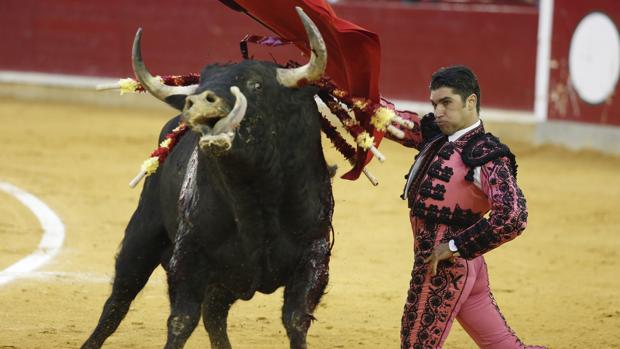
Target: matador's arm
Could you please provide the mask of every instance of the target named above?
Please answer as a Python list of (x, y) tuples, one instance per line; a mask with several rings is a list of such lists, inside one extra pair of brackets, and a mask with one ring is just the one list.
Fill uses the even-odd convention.
[(455, 244), (461, 256), (467, 259), (471, 259), (481, 255), (517, 237), (526, 227), (528, 214), (524, 195), (518, 186), (509, 159), (504, 155), (481, 166), (481, 181), (482, 189), (487, 195), (491, 208), (489, 218), (482, 218), (477, 222), (457, 235), (454, 239)]
[(404, 133), (404, 138), (398, 138), (388, 132), (385, 133), (385, 137), (402, 145), (420, 150), (426, 142), (432, 139), (441, 132), (434, 121), (434, 115), (430, 113), (421, 118), (416, 113), (407, 111), (399, 111), (398, 114), (403, 120), (411, 121), (414, 125), (413, 130), (399, 124), (393, 123), (392, 125), (400, 130)]
[(401, 144), (405, 146), (414, 148), (419, 149), (420, 145), (422, 141), (422, 137), (420, 125), (420, 118), (417, 113), (406, 111), (402, 111), (397, 113), (400, 118), (406, 121), (410, 121), (415, 126), (411, 129), (400, 124), (393, 122), (392, 126), (398, 129), (403, 132), (404, 136), (403, 138), (399, 138), (395, 136), (389, 132), (385, 132), (385, 137), (391, 140)]

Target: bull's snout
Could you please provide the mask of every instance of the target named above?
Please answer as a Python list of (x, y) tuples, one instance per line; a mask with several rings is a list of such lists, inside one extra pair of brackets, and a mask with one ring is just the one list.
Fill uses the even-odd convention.
[(214, 92), (209, 89), (198, 94), (190, 95), (186, 97), (185, 104), (182, 114), (183, 120), (191, 127), (196, 130), (203, 130), (204, 127), (211, 128), (222, 118), (224, 118), (230, 111), (231, 107), (220, 97)]
[(200, 102), (204, 100), (204, 102), (208, 105), (214, 105), (222, 99), (213, 92), (208, 90), (201, 93), (203, 94), (197, 95), (191, 95), (186, 98), (185, 109), (188, 109), (192, 107), (196, 102)]
[(224, 100), (213, 92), (208, 90), (196, 95), (191, 95), (187, 97), (182, 116), (183, 119), (193, 130), (202, 134), (199, 143), (201, 149), (210, 151), (213, 155), (220, 155), (231, 149), (236, 130), (240, 125), (245, 116), (247, 108), (247, 99), (237, 86), (230, 86), (230, 92), (235, 98), (234, 106), (231, 109)]

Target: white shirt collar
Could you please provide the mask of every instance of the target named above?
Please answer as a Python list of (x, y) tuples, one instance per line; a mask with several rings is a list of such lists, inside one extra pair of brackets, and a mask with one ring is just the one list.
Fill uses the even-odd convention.
[(448, 141), (450, 142), (454, 142), (468, 132), (481, 125), (481, 121), (479, 118), (478, 121), (471, 125), (463, 129), (457, 131), (451, 135), (448, 136)]

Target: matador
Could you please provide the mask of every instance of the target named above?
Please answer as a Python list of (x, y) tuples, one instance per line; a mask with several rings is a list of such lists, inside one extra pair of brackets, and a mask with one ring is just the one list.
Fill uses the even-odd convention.
[(402, 319), (401, 334), (401, 349), (421, 349), (442, 348), (455, 317), (481, 349), (545, 348), (524, 345), (510, 328), (499, 310), (490, 290), (487, 268), (483, 254), (515, 238), (525, 229), (527, 222), (526, 200), (516, 181), (517, 171), (515, 157), (507, 146), (485, 130), (478, 116), (480, 104), (480, 90), (474, 73), (464, 65), (441, 69), (433, 74), (430, 90), (434, 112), (420, 119), (415, 113), (404, 113), (416, 126), (411, 130), (400, 128), (405, 134), (404, 139), (390, 138), (410, 147), (420, 150), (408, 175), (402, 198), (408, 201), (412, 229), (414, 236), (414, 265)]

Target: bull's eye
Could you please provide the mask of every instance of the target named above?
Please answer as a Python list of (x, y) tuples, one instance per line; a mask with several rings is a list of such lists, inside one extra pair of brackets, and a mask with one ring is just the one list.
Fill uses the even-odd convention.
[(260, 82), (254, 81), (249, 81), (248, 84), (248, 86), (250, 89), (258, 91), (262, 89), (262, 84)]

